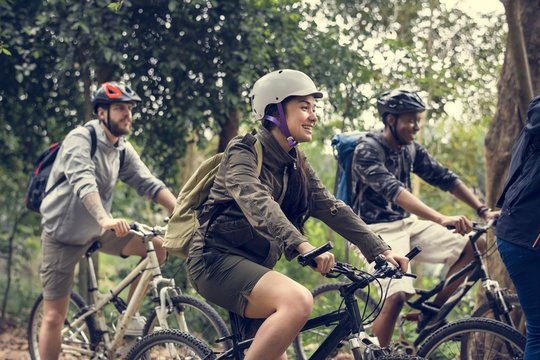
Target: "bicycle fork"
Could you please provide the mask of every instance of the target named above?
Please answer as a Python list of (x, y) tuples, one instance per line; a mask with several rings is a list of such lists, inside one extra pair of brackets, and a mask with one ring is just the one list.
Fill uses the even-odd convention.
[(510, 315), (510, 311), (512, 310), (512, 305), (507, 303), (504, 297), (504, 291), (496, 280), (488, 279), (481, 282), (486, 292), (486, 296), (488, 301), (493, 309), (496, 320), (501, 320), (511, 326), (515, 328), (514, 323)]

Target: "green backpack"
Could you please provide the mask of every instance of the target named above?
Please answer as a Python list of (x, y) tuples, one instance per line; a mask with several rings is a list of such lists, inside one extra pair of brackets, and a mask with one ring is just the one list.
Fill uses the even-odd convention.
[[(203, 205), (207, 199), (223, 157), (223, 153), (218, 153), (202, 163), (188, 180), (182, 188), (178, 196), (174, 212), (169, 221), (163, 245), (167, 251), (184, 259), (187, 258), (191, 240), (200, 225), (199, 220), (199, 214)], [(256, 140), (253, 145), (257, 154), (257, 176), (260, 175), (262, 167), (262, 147), (260, 141)]]

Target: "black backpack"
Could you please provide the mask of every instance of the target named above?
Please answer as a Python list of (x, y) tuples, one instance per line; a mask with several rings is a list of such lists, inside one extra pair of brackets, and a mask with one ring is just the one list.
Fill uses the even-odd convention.
[[(61, 141), (53, 144), (39, 156), (35, 163), (31, 176), (28, 183), (25, 201), (26, 206), (28, 209), (39, 213), (39, 209), (43, 199), (58, 186), (67, 179), (64, 174), (55, 182), (51, 188), (47, 190), (46, 187), (51, 170), (58, 153), (61, 146)], [(91, 138), (91, 158), (93, 158), (96, 152), (97, 144), (97, 138), (95, 128), (92, 126), (88, 125), (84, 126), (89, 130)], [(120, 154), (120, 168), (122, 167), (125, 156), (125, 150), (122, 150)]]

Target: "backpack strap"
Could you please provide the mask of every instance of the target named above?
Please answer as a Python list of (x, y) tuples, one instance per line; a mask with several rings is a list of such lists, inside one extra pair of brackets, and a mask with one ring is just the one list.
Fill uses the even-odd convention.
[(254, 148), (256, 152), (257, 156), (257, 176), (260, 176), (262, 169), (263, 155), (263, 151), (261, 142), (257, 139), (256, 140), (254, 144)]
[(120, 164), (119, 168), (120, 170), (123, 166), (125, 161), (126, 150), (124, 149), (126, 148), (122, 149), (119, 155), (120, 159)]
[(96, 132), (94, 127), (90, 125), (88, 125), (84, 126), (88, 129), (91, 137), (91, 160), (94, 157), (97, 149), (97, 137)]
[[(97, 150), (97, 137), (96, 132), (94, 127), (90, 125), (85, 125), (85, 126), (89, 131), (91, 139), (91, 160), (94, 157)], [(50, 193), (57, 187), (65, 181), (67, 180), (65, 174), (61, 174), (63, 175), (53, 184), (53, 186), (44, 193), (44, 197), (46, 196)]]
[[(252, 131), (254, 132), (246, 134), (241, 141), (246, 144), (250, 144), (254, 147), (257, 157), (257, 177), (259, 177), (261, 173), (262, 169), (263, 157), (263, 151), (261, 142), (254, 136), (255, 130)], [(202, 224), (207, 221), (208, 222), (204, 236), (205, 238), (208, 230), (213, 222), (218, 216), (222, 212), (229, 206), (231, 205), (231, 202), (227, 203), (221, 203), (213, 206), (209, 212), (203, 214), (199, 219), (200, 223)]]
[(257, 177), (260, 176), (262, 170), (263, 154), (262, 144), (261, 143), (256, 136), (253, 136), (256, 134), (256, 130), (254, 130), (250, 133), (248, 133), (243, 137), (242, 142), (246, 144), (248, 144), (254, 147), (257, 157)]

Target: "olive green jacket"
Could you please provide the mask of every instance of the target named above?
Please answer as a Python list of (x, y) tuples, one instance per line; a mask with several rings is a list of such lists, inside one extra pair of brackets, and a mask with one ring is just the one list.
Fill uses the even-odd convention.
[[(268, 268), (273, 268), (283, 252), (289, 260), (298, 255), (297, 248), (299, 244), (308, 240), (287, 218), (280, 206), (283, 202), (289, 171), (296, 171), (296, 158), (282, 148), (267, 129), (260, 127), (256, 136), (263, 148), (263, 162), (261, 174), (257, 177), (257, 157), (254, 147), (241, 136), (235, 138), (228, 145), (205, 206), (205, 211), (209, 211), (219, 203), (219, 214), (211, 217), (211, 221), (204, 222), (195, 236), (190, 249), (190, 256), (200, 256), (201, 252), (211, 249), (245, 257)], [(312, 202), (310, 215), (322, 221), (359, 248), (370, 262), (379, 254), (390, 248), (382, 239), (373, 233), (351, 208), (335, 198), (323, 185), (309, 164), (307, 164), (311, 191), (310, 196)], [(208, 223), (212, 224), (207, 228)]]

